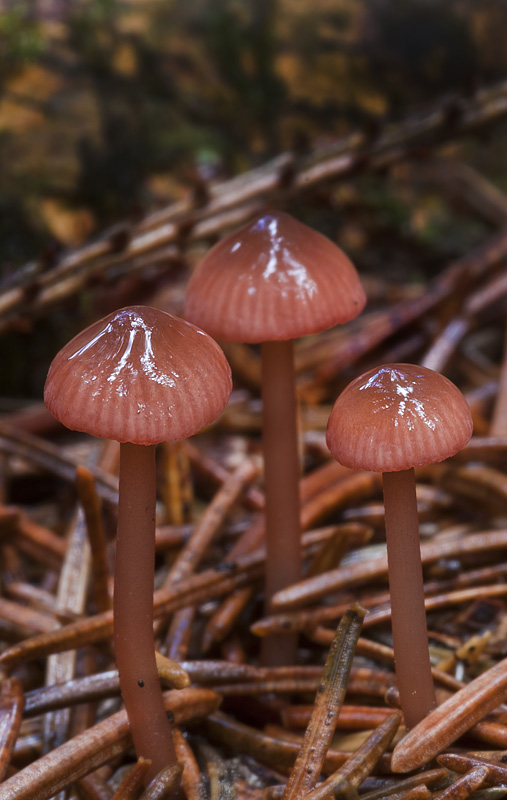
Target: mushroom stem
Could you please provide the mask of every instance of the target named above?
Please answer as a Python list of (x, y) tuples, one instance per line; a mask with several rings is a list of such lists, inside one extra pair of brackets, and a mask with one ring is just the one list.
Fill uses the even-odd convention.
[[(297, 411), (293, 357), (293, 341), (264, 342), (261, 346), (262, 372), (263, 438), (265, 492), (266, 544), (266, 609), (269, 614), (271, 608), (271, 599), (276, 592), (300, 580), (301, 574), (299, 484), (300, 468), (297, 437)], [(294, 663), (297, 645), (295, 634), (282, 637), (268, 637), (263, 645), (262, 659), (265, 666), (285, 665)]]
[(410, 729), (423, 719), (436, 705), (436, 701), (429, 657), (426, 619), (417, 509), (415, 474), (413, 468), (396, 472), (383, 472), (383, 481), (389, 581), (391, 600), (392, 628), (397, 683), (406, 727)]
[(153, 626), (153, 596), (154, 582), (156, 475), (154, 445), (146, 446), (123, 442), (120, 447), (120, 465), (119, 496), (114, 593), (114, 640), (121, 690), (137, 755), (153, 760), (147, 777), (148, 782), (164, 768), (176, 761), (171, 728), (163, 703), (162, 693), (156, 665)]

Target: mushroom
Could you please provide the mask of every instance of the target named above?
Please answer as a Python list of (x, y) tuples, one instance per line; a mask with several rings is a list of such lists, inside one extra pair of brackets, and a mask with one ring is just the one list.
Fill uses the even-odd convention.
[(472, 418), (466, 402), (458, 388), (442, 375), (423, 367), (407, 364), (389, 364), (368, 371), (349, 384), (337, 399), (328, 422), (327, 443), (334, 458), (348, 468), (382, 472), (394, 651), (397, 681), (406, 727), (412, 728), (436, 705), (429, 658), (417, 511), (414, 467), (441, 461), (453, 455), (465, 446), (472, 433)]
[(50, 366), (45, 387), (45, 402), (52, 415), (69, 428), (120, 442), (119, 498), (114, 593), (114, 639), (121, 689), (137, 754), (152, 760), (149, 779), (170, 763), (176, 761), (171, 728), (165, 710), (156, 666), (153, 627), (153, 595), (155, 540), (155, 444), (162, 441), (181, 439), (191, 435), (216, 418), (223, 410), (231, 390), (230, 369), (220, 348), (207, 334), (185, 321), (149, 307), (135, 306), (114, 312), (77, 335), (57, 355)]
[[(355, 269), (345, 254), (327, 238), (283, 212), (273, 212), (260, 215), (238, 232), (227, 237), (212, 248), (194, 272), (188, 284), (184, 316), (219, 340), (261, 344), (263, 419), (263, 441), (266, 502), (266, 604), (269, 612), (271, 597), (279, 590), (301, 578), (299, 502), (299, 462), (297, 442), (295, 379), (293, 359), (293, 339), (318, 332), (356, 317), (364, 307), (366, 298)], [(265, 662), (273, 665), (290, 663), (295, 653), (295, 640), (290, 644), (286, 636), (284, 642), (276, 640), (276, 650), (268, 644)]]

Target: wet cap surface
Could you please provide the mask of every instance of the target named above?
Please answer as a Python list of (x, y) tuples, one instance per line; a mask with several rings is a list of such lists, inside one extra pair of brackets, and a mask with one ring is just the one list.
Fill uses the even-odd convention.
[(398, 471), (444, 460), (463, 448), (472, 434), (473, 425), (469, 408), (459, 389), (442, 375), (423, 367), (407, 364), (388, 364), (369, 371), (352, 382), (341, 394), (334, 405), (328, 424), (326, 440), (333, 457), (346, 467), (382, 472)]
[(146, 445), (187, 437), (213, 421), (223, 410), (231, 390), (231, 375), (229, 366), (221, 349), (207, 334), (185, 321), (158, 310), (144, 306), (134, 306), (114, 312), (79, 334), (57, 354), (49, 369), (44, 396), (49, 411), (68, 428), (89, 433), (95, 436)]
[(318, 332), (353, 319), (363, 310), (366, 298), (355, 268), (345, 254), (327, 238), (282, 211), (260, 215), (243, 229), (221, 241), (210, 250), (193, 274), (188, 284), (185, 307), (185, 317), (200, 326), (213, 336), (226, 341), (256, 342), (286, 340)]

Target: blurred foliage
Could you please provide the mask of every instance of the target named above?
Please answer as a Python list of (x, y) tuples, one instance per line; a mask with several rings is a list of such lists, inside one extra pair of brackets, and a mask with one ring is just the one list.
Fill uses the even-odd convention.
[(3, 88), (9, 77), (21, 69), (29, 62), (35, 59), (44, 51), (44, 38), (40, 27), (30, 16), (30, 7), (28, 3), (20, 1), (0, 15), (0, 50), (2, 57), (0, 64), (0, 78)]
[[(507, 55), (503, 42), (507, 13), (504, 0), (317, 0), (88, 0), (0, 0), (0, 261), (4, 277), (19, 264), (48, 247), (74, 245), (114, 221), (182, 196), (205, 179), (221, 179), (261, 163), (287, 147), (302, 151), (360, 126), (372, 126), (417, 111), (449, 92), (466, 92), (505, 75)], [(363, 211), (373, 229), (395, 231), (430, 249), (453, 222), (443, 210), (420, 216), (414, 226), (405, 190), (391, 180), (363, 177), (354, 184), (364, 194)], [(361, 255), (365, 239), (356, 232), (363, 223), (350, 208), (327, 198), (301, 209), (302, 215), (333, 236), (339, 231)], [(486, 155), (481, 166), (505, 184), (503, 172), (492, 169)]]
[(72, 245), (115, 220), (181, 195), (203, 178), (224, 177), (258, 164), (285, 148), (306, 148), (308, 144), (344, 133), (352, 127), (405, 114), (450, 91), (467, 91), (483, 82), (498, 79), (505, 71), (507, 56), (504, 46), (495, 48), (507, 14), (504, 0), (448, 0), (322, 0), (290, 2), (286, 0), (167, 0), (33, 0), (6, 4), (0, 16), (0, 45), (3, 55), (0, 71), (0, 168), (2, 175), (0, 198), (0, 261), (19, 264), (52, 237)]

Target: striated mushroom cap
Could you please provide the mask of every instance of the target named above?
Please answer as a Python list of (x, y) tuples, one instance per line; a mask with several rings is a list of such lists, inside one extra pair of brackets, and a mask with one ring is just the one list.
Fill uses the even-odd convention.
[(445, 460), (463, 448), (472, 434), (473, 424), (469, 408), (459, 389), (446, 378), (433, 370), (410, 364), (388, 364), (369, 371), (351, 382), (337, 399), (329, 419), (326, 440), (333, 457), (343, 465), (353, 469), (361, 469), (379, 472), (394, 472)]
[(253, 343), (265, 341), (287, 340), (319, 332), (357, 317), (365, 305), (366, 297), (355, 268), (345, 254), (327, 238), (282, 211), (260, 215), (244, 228), (221, 241), (211, 249), (192, 275), (188, 285), (185, 306), (185, 317), (204, 328), (211, 335), (221, 340)]
[(220, 414), (227, 402), (232, 386), (230, 368), (221, 349), (210, 336), (189, 323), (166, 313), (146, 306), (135, 306), (118, 310), (92, 325), (72, 339), (55, 357), (50, 367), (45, 385), (44, 398), (49, 411), (68, 428), (119, 441), (146, 445), (188, 437), (211, 422)]

